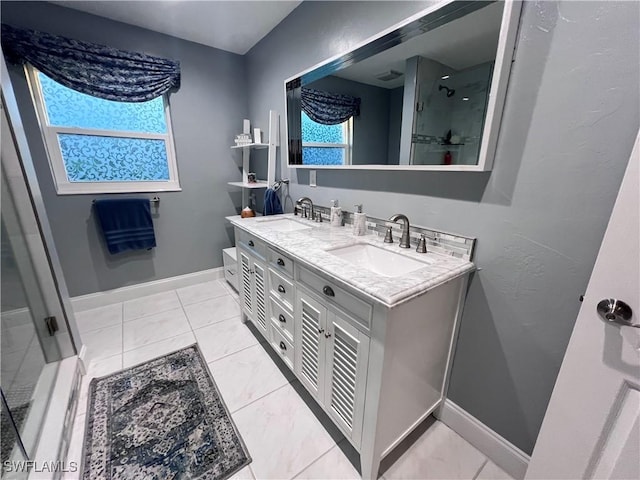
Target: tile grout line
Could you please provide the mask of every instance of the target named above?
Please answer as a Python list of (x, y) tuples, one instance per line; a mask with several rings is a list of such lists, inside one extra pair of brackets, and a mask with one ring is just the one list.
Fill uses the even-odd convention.
[[(262, 399), (280, 389), (286, 386), (291, 384), (292, 383), (288, 381), (283, 385), (277, 387), (271, 391), (268, 392), (259, 397), (256, 398), (250, 402), (245, 405), (242, 406), (233, 411), (230, 411), (231, 415), (254, 403)], [(220, 396), (222, 396), (222, 394), (220, 391)]]
[[(209, 362), (206, 361), (206, 358), (204, 362), (208, 365), (215, 362), (226, 358), (237, 353), (247, 350), (258, 345), (260, 345), (260, 342), (256, 343), (256, 344), (241, 348), (240, 350), (226, 354), (223, 356)], [(196, 336), (196, 341), (199, 345), (199, 343)]]
[[(196, 330), (202, 330), (202, 329), (210, 327), (212, 325), (218, 324), (227, 321), (232, 320), (237, 317), (240, 318), (242, 314), (238, 315), (235, 315), (226, 319), (211, 323), (210, 324), (199, 327), (193, 330), (194, 331), (194, 335)], [(263, 343), (261, 342), (260, 342), (258, 343)]]
[[(182, 332), (172, 336), (141, 345), (131, 349), (123, 351), (123, 355), (137, 350), (143, 348), (160, 343), (166, 341), (171, 340), (182, 335), (189, 334), (187, 333), (192, 333), (193, 335), (193, 331), (190, 331), (186, 332)], [(197, 338), (196, 341), (197, 343)]]
[[(116, 356), (120, 355), (121, 356), (124, 354), (122, 353), (115, 353), (117, 354), (110, 355), (106, 357), (96, 358), (93, 359), (89, 364), (89, 365), (105, 361), (111, 359)], [(87, 375), (89, 372), (89, 370), (87, 370)], [(88, 365), (87, 368), (89, 367)]]
[(191, 324), (191, 323), (187, 314), (185, 312), (185, 315), (191, 327), (193, 332), (195, 333), (195, 330), (198, 330), (209, 327), (216, 324), (221, 323), (225, 321), (231, 320), (237, 317), (238, 317), (242, 316), (237, 314), (235, 315), (230, 316), (232, 317), (225, 318), (221, 320), (214, 321), (202, 326), (200, 326), (194, 329)]
[(487, 464), (489, 461), (488, 457), (485, 456), (485, 460), (484, 461), (481, 465), (480, 467), (472, 478), (474, 479), (472, 480), (476, 480), (481, 472)]
[(265, 395), (264, 395), (258, 399), (256, 399), (247, 404), (233, 412), (231, 412), (231, 415), (234, 415), (257, 402), (259, 400), (264, 398), (269, 395), (270, 395), (292, 383), (288, 382), (288, 383), (279, 387)]
[(290, 478), (292, 479), (290, 480), (294, 480), (307, 469), (329, 453), (332, 450), (338, 446), (338, 443), (334, 443), (334, 445), (311, 462)]

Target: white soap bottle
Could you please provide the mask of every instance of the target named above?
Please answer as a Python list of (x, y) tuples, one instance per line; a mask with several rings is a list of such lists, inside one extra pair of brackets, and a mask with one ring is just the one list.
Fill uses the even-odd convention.
[(355, 204), (356, 210), (353, 215), (353, 234), (356, 236), (361, 236), (365, 235), (367, 231), (366, 220), (366, 215), (362, 211), (362, 204)]
[(338, 200), (331, 200), (332, 206), (331, 205), (330, 222), (331, 227), (338, 227), (342, 226), (342, 214), (341, 207), (338, 206)]

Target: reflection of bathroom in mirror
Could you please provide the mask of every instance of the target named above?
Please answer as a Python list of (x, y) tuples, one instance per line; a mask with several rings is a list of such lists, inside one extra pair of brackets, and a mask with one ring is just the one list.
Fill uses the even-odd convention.
[(307, 168), (352, 168), (486, 171), (490, 169), (501, 113), (513, 46), (519, 11), (513, 2), (444, 2), (410, 19), (392, 32), (377, 37), (355, 50), (289, 79), (286, 84), (289, 166)]

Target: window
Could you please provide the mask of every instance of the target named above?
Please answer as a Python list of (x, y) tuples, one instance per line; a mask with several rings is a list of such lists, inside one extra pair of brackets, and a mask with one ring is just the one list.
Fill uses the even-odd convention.
[(58, 194), (108, 193), (113, 192), (139, 192), (180, 190), (169, 113), (169, 106), (164, 96), (146, 102), (134, 103), (110, 101), (84, 94), (63, 86), (32, 67), (27, 67), (30, 84)]
[(308, 117), (306, 113), (302, 110), (301, 114), (302, 124), (302, 165), (349, 165), (351, 162), (351, 156), (353, 124), (353, 119), (351, 118), (343, 123), (334, 125), (325, 125), (317, 123)]

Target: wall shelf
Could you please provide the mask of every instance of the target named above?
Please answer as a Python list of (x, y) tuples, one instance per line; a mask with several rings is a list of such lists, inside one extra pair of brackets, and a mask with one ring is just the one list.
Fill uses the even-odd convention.
[(232, 149), (261, 149), (268, 148), (270, 144), (266, 143), (249, 143), (251, 144), (240, 145), (236, 145), (229, 147)]
[[(276, 150), (279, 145), (279, 117), (277, 111), (269, 110), (269, 122), (267, 136), (267, 143), (251, 143), (243, 145), (234, 145), (230, 147), (233, 150), (240, 150), (242, 153), (242, 176), (241, 181), (233, 182), (228, 182), (228, 185), (242, 189), (242, 208), (249, 206), (249, 192), (254, 189), (266, 189), (275, 182), (276, 162)], [(267, 176), (266, 180), (259, 180), (255, 183), (248, 183), (248, 173), (251, 171), (250, 166), (251, 150), (257, 150), (260, 149), (268, 149), (267, 157), (268, 161), (267, 170)], [(251, 135), (251, 122), (247, 119), (243, 119), (243, 133)]]
[(228, 182), (228, 186), (229, 185), (242, 188), (253, 189), (259, 189), (266, 188), (270, 185), (267, 181), (263, 180), (259, 180), (254, 183), (232, 182)]

